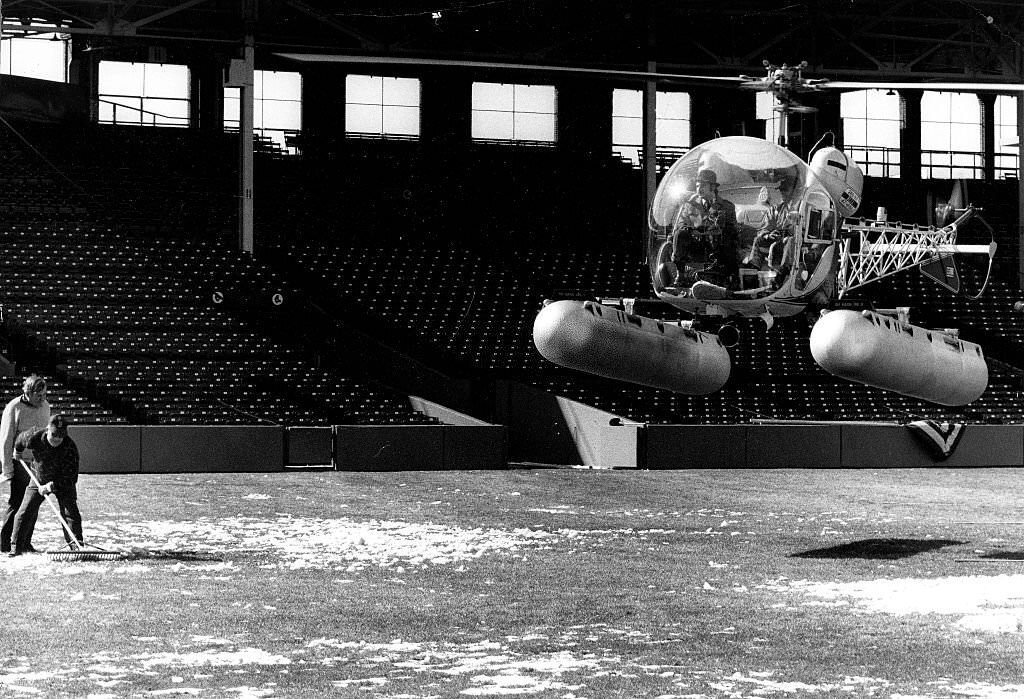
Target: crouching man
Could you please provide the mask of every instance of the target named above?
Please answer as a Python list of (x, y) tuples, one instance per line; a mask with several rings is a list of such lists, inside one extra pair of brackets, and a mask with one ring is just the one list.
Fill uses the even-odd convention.
[(63, 530), (65, 541), (74, 549), (80, 548), (83, 540), (81, 517), (77, 502), (77, 483), (79, 472), (79, 454), (76, 444), (68, 435), (68, 421), (66, 417), (58, 414), (50, 418), (46, 428), (34, 428), (21, 433), (15, 441), (15, 451), (31, 450), (33, 457), (31, 466), (34, 478), (25, 490), (25, 495), (14, 521), (13, 546), (10, 556), (17, 556), (27, 552), (37, 518), (39, 508), (45, 496), (51, 493), (57, 497), (61, 514), (71, 531)]

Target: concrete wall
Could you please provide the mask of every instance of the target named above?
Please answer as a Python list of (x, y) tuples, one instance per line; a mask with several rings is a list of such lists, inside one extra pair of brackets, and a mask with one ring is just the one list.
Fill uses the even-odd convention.
[(285, 430), (285, 446), (286, 450), (285, 465), (297, 466), (318, 465), (334, 465), (334, 431), (332, 427), (292, 427)]
[(335, 427), (336, 461), (338, 470), (367, 471), (495, 469), (506, 468), (506, 429), (502, 426), (397, 425), (393, 426), (339, 426)]
[[(532, 441), (519, 447), (518, 454), (530, 453), (538, 463), (609, 468), (685, 469), (690, 468), (844, 468), (1024, 466), (1024, 425), (967, 425), (952, 456), (940, 460), (906, 427), (894, 424), (864, 423), (728, 425), (647, 425), (627, 423), (583, 405), (554, 397), (545, 403), (555, 411), (569, 446), (559, 453), (566, 460), (558, 461)], [(281, 471), (288, 465), (334, 465), (341, 470), (361, 471), (506, 469), (510, 451), (509, 431), (502, 425), (341, 426), (318, 428), (284, 428), (268, 426), (155, 426), (75, 425), (70, 432), (81, 452), (83, 473), (136, 473)], [(532, 440), (527, 430), (519, 438)]]
[(1024, 425), (967, 425), (954, 452), (946, 459), (937, 458), (907, 427), (894, 424), (866, 423), (833, 423), (829, 424), (784, 424), (708, 426), (670, 425), (650, 425), (645, 428), (637, 467), (653, 469), (697, 468), (870, 468), (1019, 466), (1024, 465)]
[(74, 425), (69, 433), (79, 448), (82, 473), (242, 472), (283, 470), (284, 462), (284, 433), (282, 428), (269, 426), (155, 426)]
[(1024, 425), (967, 425), (954, 452), (944, 460), (935, 459), (907, 427), (849, 423), (842, 426), (842, 466), (848, 468), (875, 468), (887, 464), (914, 467), (938, 465), (953, 467), (988, 466), (1024, 466)]
[(75, 425), (69, 433), (79, 447), (82, 473), (255, 472), (281, 471), (287, 466), (334, 464), (342, 470), (456, 470), (505, 468), (507, 452), (506, 429), (502, 426), (415, 425), (405, 426), (349, 426), (302, 428), (284, 428), (269, 426), (147, 426)]

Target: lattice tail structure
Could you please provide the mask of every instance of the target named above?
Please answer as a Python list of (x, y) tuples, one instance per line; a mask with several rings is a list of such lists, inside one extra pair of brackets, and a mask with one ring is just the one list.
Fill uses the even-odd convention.
[(939, 256), (960, 253), (989, 255), (991, 261), (995, 251), (995, 243), (984, 245), (958, 245), (956, 241), (958, 231), (976, 212), (976, 208), (968, 207), (954, 222), (940, 228), (865, 220), (848, 220), (843, 227), (844, 239), (841, 244), (838, 283), (838, 294), (840, 299), (849, 291), (905, 270), (936, 260)]

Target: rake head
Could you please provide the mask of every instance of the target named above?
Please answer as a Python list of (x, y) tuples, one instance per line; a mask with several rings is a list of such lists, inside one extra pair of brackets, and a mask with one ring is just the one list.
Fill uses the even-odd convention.
[(120, 551), (111, 551), (97, 547), (91, 546), (82, 546), (77, 548), (67, 548), (59, 550), (45, 552), (50, 560), (59, 561), (88, 561), (111, 560), (119, 560), (126, 557), (124, 553)]

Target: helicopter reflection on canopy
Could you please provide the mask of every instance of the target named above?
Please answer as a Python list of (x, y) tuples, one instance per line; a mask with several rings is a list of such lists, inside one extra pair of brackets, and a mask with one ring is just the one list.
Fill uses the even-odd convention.
[[(662, 299), (685, 310), (714, 298), (755, 300), (770, 296), (806, 298), (817, 293), (833, 276), (836, 260), (834, 244), (843, 218), (859, 206), (859, 191), (846, 190), (829, 193), (827, 178), (820, 177), (823, 166), (834, 168), (843, 164), (816, 158), (810, 166), (790, 151), (767, 141), (745, 137), (722, 137), (696, 147), (674, 164), (659, 185), (649, 216), (648, 253), (656, 293)], [(786, 315), (785, 309), (773, 308), (775, 315)]]

